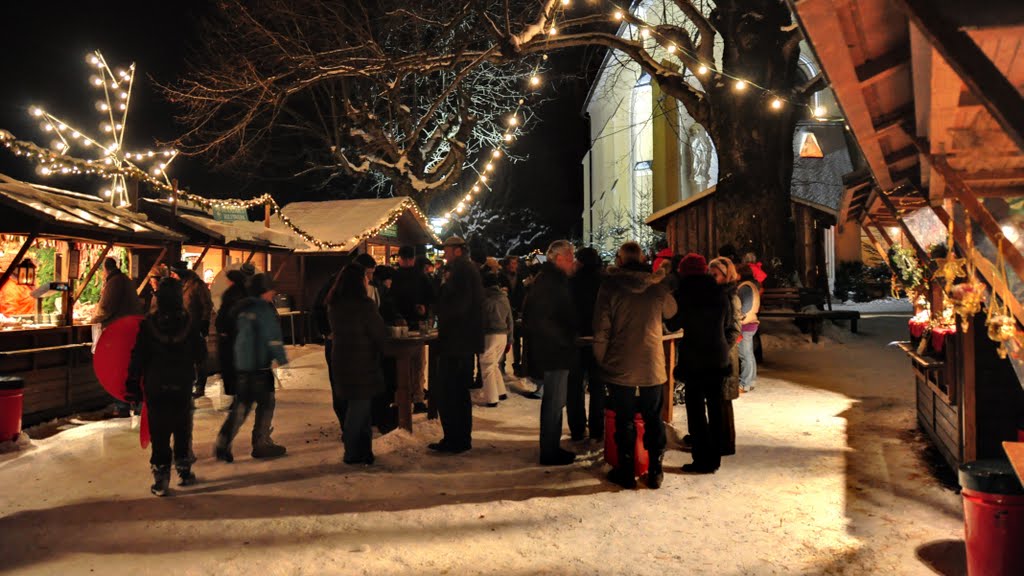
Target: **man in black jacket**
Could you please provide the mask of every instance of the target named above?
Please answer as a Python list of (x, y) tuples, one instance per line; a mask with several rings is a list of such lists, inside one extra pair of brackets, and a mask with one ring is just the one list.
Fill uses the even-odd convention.
[(442, 286), (437, 304), (438, 326), (438, 339), (435, 346), (439, 356), (439, 378), (431, 392), (431, 398), (436, 401), (444, 434), (443, 440), (428, 446), (432, 451), (460, 453), (471, 449), (472, 413), (470, 390), (473, 384), (474, 357), (484, 351), (483, 285), (478, 267), (470, 261), (465, 240), (452, 236), (443, 243), (447, 267), (446, 280)]
[(566, 402), (569, 371), (574, 362), (576, 351), (575, 339), (576, 335), (575, 309), (570, 295), (569, 278), (574, 269), (574, 248), (568, 240), (557, 240), (550, 245), (546, 254), (547, 260), (532, 285), (524, 307), (524, 322), (529, 343), (531, 368), (543, 373), (540, 437), (540, 461), (542, 465), (566, 465), (575, 461), (575, 454), (561, 448), (562, 415)]
[[(411, 246), (404, 246), (399, 250), (398, 257), (399, 266), (393, 273), (391, 289), (391, 296), (400, 315), (413, 327), (424, 324), (428, 317), (428, 312), (434, 301), (433, 290), (430, 279), (422, 269), (416, 266), (415, 249)], [(414, 412), (421, 413), (426, 411), (424, 400), (424, 386), (427, 372), (425, 355), (421, 353), (421, 358), (413, 362), (414, 373), (410, 380), (412, 384), (411, 396), (414, 403)]]

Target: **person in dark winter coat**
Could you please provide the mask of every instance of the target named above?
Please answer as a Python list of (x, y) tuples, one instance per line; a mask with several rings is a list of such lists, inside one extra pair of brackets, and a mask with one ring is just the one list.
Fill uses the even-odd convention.
[(98, 324), (105, 328), (118, 319), (127, 316), (143, 314), (142, 306), (131, 279), (118, 268), (117, 260), (113, 258), (106, 258), (103, 264), (105, 280), (96, 312), (91, 323)]
[(218, 341), (217, 352), (224, 393), (230, 395), (234, 395), (237, 387), (237, 376), (234, 364), (234, 339), (235, 323), (232, 313), (236, 305), (247, 297), (246, 286), (247, 280), (257, 273), (255, 267), (250, 263), (245, 263), (237, 270), (229, 270), (226, 275), (232, 283), (221, 296), (221, 304), (215, 318), (215, 325), (218, 335)]
[(569, 279), (575, 268), (574, 248), (568, 240), (558, 240), (551, 244), (546, 252), (547, 259), (531, 287), (524, 305), (524, 323), (529, 343), (529, 360), (531, 369), (544, 374), (541, 386), (540, 461), (541, 465), (566, 465), (575, 461), (575, 454), (560, 447), (563, 408), (565, 408), (569, 373), (577, 352), (575, 341), (577, 335), (576, 314), (570, 294)]
[(714, 473), (721, 463), (723, 381), (729, 374), (729, 352), (732, 344), (726, 340), (726, 334), (733, 326), (734, 320), (726, 293), (707, 272), (706, 260), (698, 254), (688, 254), (680, 264), (680, 284), (676, 294), (679, 310), (678, 315), (668, 324), (671, 329), (683, 329), (683, 335), (679, 345), (679, 357), (675, 377), (685, 383), (685, 402), (689, 432), (693, 446), (693, 462), (683, 466), (683, 471), (689, 473)]
[[(399, 250), (398, 267), (394, 272), (391, 289), (391, 293), (400, 315), (407, 321), (411, 328), (424, 329), (435, 301), (435, 296), (431, 280), (424, 270), (429, 261), (423, 262), (415, 256), (415, 249), (411, 246), (404, 246)], [(425, 397), (428, 369), (425, 347), (421, 348), (412, 364), (414, 372), (410, 378), (411, 388), (410, 395), (414, 405), (414, 413), (426, 412)]]
[(646, 265), (641, 247), (635, 242), (626, 242), (619, 250), (616, 257), (617, 266), (609, 269), (599, 292), (594, 315), (594, 356), (609, 390), (611, 404), (615, 414), (615, 441), (619, 457), (618, 466), (609, 472), (608, 479), (622, 487), (635, 488), (635, 449), (636, 439), (635, 416), (638, 411), (644, 420), (643, 443), (651, 458), (647, 481), (649, 488), (659, 488), (663, 479), (662, 464), (667, 436), (661, 415), (667, 376), (663, 345), (664, 321), (676, 316), (677, 306), (669, 288), (663, 281), (668, 271), (663, 267), (654, 272)]
[(266, 274), (257, 274), (248, 280), (248, 297), (237, 304), (233, 315), (235, 319), (235, 336), (234, 355), (237, 374), (237, 391), (215, 444), (214, 454), (217, 459), (229, 463), (234, 460), (230, 445), (255, 404), (255, 420), (252, 436), (252, 458), (268, 458), (284, 456), (286, 449), (271, 440), (272, 420), (276, 404), (274, 375), (272, 371), (273, 361), (282, 367), (288, 363), (282, 340), (279, 318), (272, 302), (275, 294), (270, 277)]
[(344, 268), (328, 298), (329, 318), (333, 337), (339, 340), (339, 345), (334, 347), (331, 361), (335, 378), (332, 382), (332, 394), (344, 403), (346, 408), (342, 425), (345, 452), (344, 462), (348, 464), (373, 464), (371, 420), (373, 399), (385, 390), (384, 376), (381, 369), (382, 354), (387, 345), (387, 327), (377, 308), (367, 294), (365, 270), (361, 265), (353, 263)]
[[(171, 266), (170, 270), (171, 276), (181, 281), (185, 308), (192, 319), (192, 329), (196, 331), (205, 343), (209, 331), (213, 305), (209, 289), (205, 283), (194, 271), (190, 270), (186, 262), (179, 262)], [(205, 347), (194, 365), (195, 377), (195, 383), (193, 395), (196, 398), (204, 396), (207, 379), (207, 361), (208, 355)]]
[(709, 262), (709, 271), (716, 282), (725, 292), (729, 306), (728, 313), (732, 319), (725, 332), (726, 341), (730, 344), (729, 359), (730, 374), (723, 381), (721, 452), (723, 456), (735, 454), (735, 421), (732, 401), (739, 397), (739, 343), (742, 337), (741, 327), (743, 315), (737, 289), (739, 278), (734, 264), (729, 258), (719, 257)]
[[(172, 458), (182, 486), (193, 485), (197, 479), (190, 469), (195, 459), (191, 449), (193, 405), (191, 395), (194, 375), (192, 367), (201, 347), (205, 346), (191, 326), (191, 320), (184, 307), (181, 284), (176, 280), (168, 278), (162, 280), (156, 292), (157, 310), (142, 321), (133, 351), (126, 386), (128, 399), (135, 402), (142, 397), (147, 405), (152, 451), (150, 462), (155, 481), (150, 490), (157, 496), (167, 496)], [(171, 446), (172, 436), (174, 441), (173, 454)]]
[[(514, 325), (521, 318), (523, 303), (526, 291), (524, 283), (524, 275), (520, 271), (520, 259), (516, 256), (509, 255), (501, 261), (501, 271), (500, 278), (502, 287), (506, 290), (513, 316)], [(509, 346), (512, 352), (513, 364), (512, 363), (513, 373), (517, 376), (522, 376), (522, 330), (518, 326), (514, 326), (512, 338), (510, 339)], [(506, 363), (506, 355), (502, 355), (501, 365), (503, 374)]]
[[(603, 438), (606, 389), (600, 377), (593, 353), (593, 346), (579, 346), (577, 360), (570, 371), (566, 404), (567, 418), (572, 440), (581, 440), (585, 437), (588, 426), (588, 418), (585, 396), (588, 387), (590, 392), (589, 415), (589, 437), (596, 440)], [(593, 321), (595, 305), (602, 280), (603, 266), (599, 253), (591, 247), (577, 249), (576, 255), (575, 272), (569, 281), (571, 294), (576, 314), (576, 325), (580, 336), (587, 337), (593, 336)]]
[(450, 237), (443, 244), (447, 266), (446, 277), (436, 306), (438, 326), (438, 339), (435, 346), (439, 359), (437, 386), (431, 388), (432, 399), (436, 400), (444, 436), (441, 441), (427, 445), (432, 450), (451, 453), (460, 453), (471, 449), (472, 411), (470, 389), (473, 385), (474, 357), (484, 351), (483, 287), (479, 267), (470, 261), (465, 241), (458, 237)]
[(513, 322), (511, 309), (506, 292), (501, 287), (499, 274), (486, 272), (483, 276), (484, 293), (485, 351), (480, 355), (480, 371), (482, 379), (482, 388), (483, 402), (489, 407), (498, 407), (498, 402), (507, 398), (507, 392), (499, 366), (499, 362), (508, 348), (513, 332)]

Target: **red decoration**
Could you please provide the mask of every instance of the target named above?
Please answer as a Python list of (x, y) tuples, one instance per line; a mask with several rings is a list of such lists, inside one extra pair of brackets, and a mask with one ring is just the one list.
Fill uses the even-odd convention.
[[(113, 322), (103, 330), (94, 352), (93, 367), (98, 380), (107, 392), (122, 402), (126, 394), (126, 382), (128, 375), (131, 355), (143, 316), (127, 316)], [(143, 402), (140, 429), (140, 443), (143, 449), (149, 445), (150, 438), (148, 420), (148, 412)]]

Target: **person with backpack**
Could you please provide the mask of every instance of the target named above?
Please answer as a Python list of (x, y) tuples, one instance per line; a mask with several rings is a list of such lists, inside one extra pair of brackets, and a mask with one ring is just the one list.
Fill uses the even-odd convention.
[(255, 420), (252, 435), (252, 458), (273, 458), (285, 455), (286, 448), (275, 443), (271, 438), (273, 416), (275, 408), (275, 385), (272, 367), (274, 362), (283, 367), (288, 361), (283, 345), (279, 319), (273, 301), (275, 293), (270, 276), (266, 274), (256, 274), (248, 281), (248, 297), (237, 304), (233, 314), (235, 319), (235, 336), (234, 351), (237, 374), (237, 392), (215, 443), (214, 456), (219, 460), (230, 463), (234, 460), (230, 445), (255, 404)]
[(133, 402), (143, 399), (147, 407), (152, 450), (150, 461), (154, 482), (150, 491), (157, 496), (167, 496), (172, 459), (179, 476), (179, 486), (189, 486), (197, 481), (190, 468), (195, 459), (191, 449), (193, 401), (191, 395), (194, 376), (194, 361), (199, 357), (199, 348), (206, 346), (192, 326), (192, 320), (184, 308), (181, 284), (176, 279), (166, 278), (160, 282), (156, 292), (157, 308), (141, 322), (132, 354), (126, 388), (126, 400)]
[(237, 376), (234, 364), (234, 348), (235, 325), (233, 314), (234, 307), (247, 296), (246, 283), (257, 271), (251, 263), (245, 263), (237, 270), (228, 270), (227, 276), (231, 283), (221, 297), (221, 304), (215, 318), (215, 324), (218, 334), (218, 341), (217, 352), (224, 393), (228, 395), (234, 395), (237, 387)]

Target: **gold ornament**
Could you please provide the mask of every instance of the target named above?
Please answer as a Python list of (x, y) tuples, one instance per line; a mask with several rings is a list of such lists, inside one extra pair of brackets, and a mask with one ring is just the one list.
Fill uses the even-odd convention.
[(949, 221), (947, 239), (947, 253), (945, 258), (936, 258), (935, 261), (939, 266), (933, 276), (935, 279), (941, 278), (945, 278), (945, 291), (949, 293), (955, 280), (967, 276), (967, 259), (963, 258), (957, 258), (954, 243), (954, 218), (950, 218)]

